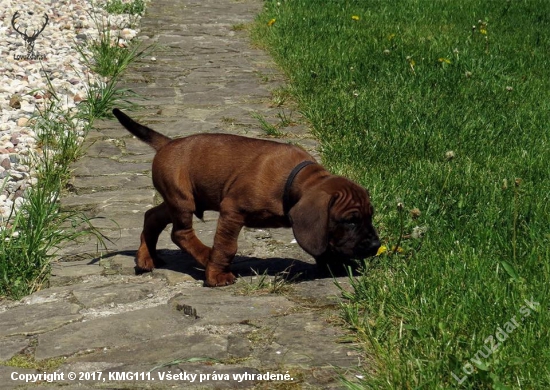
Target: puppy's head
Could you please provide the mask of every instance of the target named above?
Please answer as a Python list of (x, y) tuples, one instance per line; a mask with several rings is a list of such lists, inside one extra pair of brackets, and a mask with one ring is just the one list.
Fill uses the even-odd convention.
[(376, 231), (372, 224), (373, 210), (368, 192), (364, 188), (345, 178), (337, 176), (331, 176), (313, 189), (307, 192), (291, 210), (289, 214), (292, 220), (293, 231), (297, 241), (304, 250), (316, 258), (326, 257), (327, 253), (332, 253), (341, 258), (349, 258), (360, 259), (376, 255), (380, 246), (380, 242)]

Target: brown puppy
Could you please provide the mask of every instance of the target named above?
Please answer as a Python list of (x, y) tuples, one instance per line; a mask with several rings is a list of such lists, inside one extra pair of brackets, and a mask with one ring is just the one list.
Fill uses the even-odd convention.
[[(154, 185), (165, 201), (146, 212), (141, 241), (136, 257), (136, 272), (149, 271), (163, 264), (157, 255), (156, 248), (159, 235), (169, 223), (173, 224), (171, 236), (173, 242), (192, 256), (206, 269), (206, 286), (225, 286), (235, 282), (235, 277), (230, 271), (230, 265), (236, 253), (238, 235), (243, 226), (258, 228), (291, 227), (299, 245), (322, 265), (351, 258), (362, 258), (375, 255), (380, 245), (372, 220), (373, 209), (367, 191), (348, 179), (330, 174), (301, 148), (277, 142), (224, 134), (200, 134), (173, 140), (134, 121), (118, 109), (114, 109), (113, 113), (125, 128), (157, 151), (152, 168)], [(201, 219), (205, 210), (219, 211), (219, 219), (212, 249), (206, 246), (196, 237), (192, 226), (193, 213)]]

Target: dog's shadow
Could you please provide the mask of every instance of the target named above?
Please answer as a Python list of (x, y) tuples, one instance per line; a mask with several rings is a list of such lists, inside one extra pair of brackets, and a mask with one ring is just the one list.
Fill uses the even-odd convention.
[[(244, 256), (235, 256), (231, 267), (232, 273), (239, 277), (250, 277), (258, 275), (267, 275), (272, 277), (281, 276), (288, 280), (298, 281), (301, 280), (311, 280), (319, 277), (320, 273), (313, 259), (310, 263), (304, 261), (291, 258), (283, 258), (279, 257), (263, 258)], [(198, 280), (204, 280), (205, 276), (203, 268), (188, 254), (178, 250), (161, 250), (159, 253), (165, 263), (161, 268), (183, 273), (187, 274)]]
[[(347, 276), (345, 269), (327, 271), (319, 268), (313, 259), (309, 262), (301, 260), (290, 258), (273, 257), (269, 258), (262, 258), (246, 256), (235, 256), (231, 268), (232, 272), (238, 277), (252, 277), (260, 275), (266, 275), (270, 277), (278, 277), (283, 278), (288, 281), (296, 282), (324, 278), (330, 278), (333, 276)], [(174, 250), (164, 249), (158, 251), (159, 255), (165, 263), (157, 269), (161, 270), (164, 269), (189, 275), (196, 280), (204, 281), (205, 277), (204, 268), (199, 265), (190, 255), (180, 250)], [(108, 254), (102, 258), (112, 257), (116, 255), (135, 256), (135, 251), (119, 251)]]

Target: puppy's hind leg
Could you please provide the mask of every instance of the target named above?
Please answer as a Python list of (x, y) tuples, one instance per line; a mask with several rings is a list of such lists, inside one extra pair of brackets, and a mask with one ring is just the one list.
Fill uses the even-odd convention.
[(141, 236), (141, 243), (136, 256), (136, 272), (137, 274), (150, 271), (154, 268), (162, 266), (165, 263), (158, 257), (156, 249), (159, 236), (164, 229), (171, 221), (170, 215), (166, 204), (163, 203), (147, 211), (144, 218), (144, 227)]

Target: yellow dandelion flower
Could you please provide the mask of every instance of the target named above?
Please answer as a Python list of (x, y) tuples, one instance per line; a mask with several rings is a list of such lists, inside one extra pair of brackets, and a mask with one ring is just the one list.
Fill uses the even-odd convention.
[(271, 27), (276, 21), (276, 19), (274, 18), (270, 20), (268, 20), (270, 21), (266, 24)]
[(392, 252), (403, 253), (404, 251), (404, 249), (400, 247), (393, 246), (392, 248)]
[(391, 251), (391, 253), (397, 252), (398, 253), (402, 253), (404, 252), (404, 248), (393, 246), (390, 250), (387, 246), (383, 245), (381, 246), (380, 246), (377, 252), (376, 256), (379, 256), (390, 251)]
[(384, 254), (386, 251), (387, 253), (387, 247), (383, 245), (381, 246), (380, 246), (377, 252), (376, 256), (378, 256)]
[(481, 28), (480, 31), (481, 34), (486, 35), (487, 35), (487, 29), (483, 28)]
[(441, 63), (451, 64), (451, 63), (450, 59), (446, 58), (442, 58), (444, 57), (440, 58), (437, 60)]
[(354, 15), (350, 18), (352, 18), (352, 20), (356, 21), (360, 20), (360, 17), (356, 15)]

